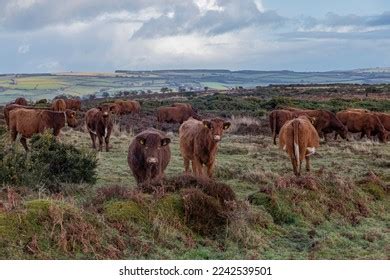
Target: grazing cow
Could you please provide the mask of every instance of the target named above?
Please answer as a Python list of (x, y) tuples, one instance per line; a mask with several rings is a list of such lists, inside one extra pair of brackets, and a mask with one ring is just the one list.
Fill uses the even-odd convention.
[(53, 100), (51, 108), (54, 112), (55, 111), (64, 112), (67, 108), (66, 104), (64, 99), (56, 99), (54, 100)]
[(286, 110), (273, 110), (269, 115), (269, 122), (273, 137), (273, 142), (275, 146), (276, 144), (276, 140), (277, 136), (279, 133), (282, 126), (288, 121), (294, 118), (295, 114), (293, 112)]
[(25, 98), (21, 97), (17, 98), (14, 102), (14, 104), (22, 105), (23, 106), (27, 106), (28, 104), (27, 100)]
[(361, 133), (361, 138), (363, 138), (366, 134), (369, 139), (377, 134), (380, 142), (386, 143), (387, 138), (389, 133), (384, 127), (381, 121), (377, 115), (372, 113), (357, 112), (345, 111), (337, 112), (337, 116), (343, 124), (347, 127), (349, 132), (354, 133)]
[(210, 120), (205, 120), (201, 121), (191, 118), (181, 125), (179, 130), (180, 146), (181, 154), (183, 158), (185, 171), (187, 174), (189, 171), (190, 160), (192, 163), (192, 167), (194, 175), (203, 176), (203, 166), (206, 166), (207, 170), (207, 176), (212, 177), (218, 145), (222, 138), (223, 132), (230, 127), (230, 123), (219, 118), (215, 118)]
[(154, 184), (162, 185), (162, 180), (164, 175), (164, 171), (169, 163), (171, 157), (171, 153), (169, 145), (171, 141), (163, 132), (155, 129), (148, 129), (135, 136), (128, 149), (128, 164), (136, 180), (138, 185), (147, 184), (145, 185)]
[(71, 127), (76, 127), (77, 123), (76, 116), (75, 112), (71, 110), (66, 110), (66, 112), (56, 112), (48, 110), (40, 110), (20, 108), (20, 109), (9, 111), (9, 125), (11, 136), (12, 141), (16, 140), (18, 134), (22, 135), (20, 141), (24, 147), (27, 152), (28, 150), (27, 143), (26, 139), (31, 137), (32, 135), (43, 132), (47, 129), (53, 129), (53, 136), (58, 136), (62, 128), (67, 124)]
[(113, 124), (111, 113), (116, 107), (113, 105), (102, 105), (98, 107), (88, 110), (85, 115), (87, 128), (89, 132), (92, 142), (92, 147), (96, 150), (96, 136), (99, 141), (99, 151), (102, 151), (103, 139), (104, 139), (107, 153), (109, 150), (109, 142)]
[(310, 172), (310, 156), (315, 153), (315, 149), (319, 146), (319, 136), (315, 128), (307, 116), (302, 115), (295, 119), (291, 120), (284, 124), (280, 131), (279, 140), (279, 147), (288, 153), (292, 163), (295, 176), (300, 176), (302, 160), (306, 159), (306, 170)]
[(186, 103), (182, 103), (176, 102), (172, 104), (172, 107), (184, 107), (188, 109), (188, 110), (192, 110), (196, 113), (197, 113), (197, 109), (193, 108), (191, 104)]
[(81, 100), (77, 99), (65, 99), (66, 108), (71, 110), (80, 111), (81, 109)]
[(157, 115), (157, 121), (160, 123), (164, 122), (173, 123), (182, 123), (187, 120), (191, 117), (197, 119), (199, 119), (199, 117), (195, 111), (194, 111), (191, 106), (191, 109), (185, 106), (178, 106), (174, 107), (159, 107), (157, 110), (156, 117)]
[(384, 127), (387, 131), (390, 131), (390, 113), (375, 113), (375, 115), (377, 115), (379, 119), (382, 123)]
[(116, 109), (116, 114), (120, 115), (129, 114), (139, 114), (140, 112), (140, 104), (138, 101), (132, 100), (115, 100), (114, 104), (115, 103), (118, 107)]

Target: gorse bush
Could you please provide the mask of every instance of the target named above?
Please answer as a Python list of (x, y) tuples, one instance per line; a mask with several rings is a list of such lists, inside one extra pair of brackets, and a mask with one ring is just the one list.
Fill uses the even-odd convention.
[(32, 187), (39, 186), (43, 186), (49, 189), (60, 187), (63, 183), (87, 183), (92, 184), (96, 182), (96, 171), (97, 163), (96, 154), (80, 150), (71, 145), (59, 143), (53, 135), (49, 133), (45, 133), (41, 135), (35, 135), (31, 140), (31, 151), (29, 154), (13, 149), (5, 149), (4, 141), (2, 141), (0, 155), (1, 162), (0, 165), (0, 183), (5, 184), (23, 185)]

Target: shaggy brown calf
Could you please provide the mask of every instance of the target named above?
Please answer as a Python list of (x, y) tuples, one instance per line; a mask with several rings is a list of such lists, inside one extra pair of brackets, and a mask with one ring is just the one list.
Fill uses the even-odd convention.
[(159, 107), (157, 110), (156, 117), (157, 115), (157, 121), (160, 123), (164, 122), (173, 123), (182, 123), (187, 120), (191, 117), (197, 119), (199, 119), (199, 117), (192, 107), (190, 108), (187, 106), (177, 106), (173, 107)]
[(210, 120), (199, 121), (191, 118), (181, 125), (179, 130), (180, 146), (181, 154), (184, 160), (184, 164), (185, 172), (188, 173), (189, 171), (190, 160), (192, 164), (193, 173), (198, 176), (203, 176), (203, 166), (207, 167), (207, 176), (212, 177), (218, 145), (222, 138), (223, 132), (230, 127), (230, 123), (219, 118), (215, 118)]
[(361, 133), (361, 138), (363, 138), (366, 134), (368, 138), (373, 137), (377, 135), (380, 142), (386, 143), (389, 132), (385, 128), (377, 114), (371, 113), (358, 112), (346, 111), (337, 112), (337, 116), (343, 124), (347, 127), (349, 132), (354, 133)]
[(67, 108), (65, 101), (66, 100), (60, 99), (55, 99), (57, 100), (53, 100), (51, 108), (54, 112), (55, 111), (64, 112)]
[(161, 131), (154, 129), (149, 129), (142, 132), (135, 136), (128, 149), (128, 164), (139, 186), (146, 183), (146, 185), (155, 184), (162, 186), (162, 180), (164, 175), (164, 171), (170, 161), (171, 155), (169, 144), (171, 140)]
[(81, 109), (81, 100), (77, 99), (65, 99), (66, 108), (71, 110), (80, 111)]
[(24, 147), (27, 152), (28, 150), (27, 143), (26, 139), (37, 133), (43, 133), (47, 129), (52, 129), (54, 136), (58, 136), (62, 128), (67, 124), (71, 127), (76, 127), (77, 123), (76, 116), (75, 112), (70, 110), (66, 110), (66, 112), (55, 112), (48, 110), (40, 110), (28, 109), (20, 108), (20, 109), (9, 111), (9, 128), (11, 133), (11, 137), (12, 141), (16, 140), (18, 134), (22, 135), (20, 141)]
[(104, 139), (107, 153), (109, 150), (109, 142), (112, 129), (113, 125), (113, 122), (111, 114), (114, 109), (115, 111), (115, 105), (102, 105), (96, 108), (93, 108), (87, 111), (85, 116), (87, 128), (89, 132), (92, 141), (92, 145), (93, 149), (96, 149), (96, 136), (99, 141), (99, 151), (102, 151), (103, 143), (103, 139)]
[(315, 154), (315, 148), (319, 147), (319, 136), (316, 130), (307, 116), (301, 116), (289, 121), (281, 128), (279, 138), (279, 147), (288, 153), (290, 157), (293, 166), (293, 170), (295, 175), (300, 176), (302, 160), (306, 159), (306, 170), (310, 172), (310, 155)]
[(21, 97), (17, 98), (14, 102), (14, 104), (22, 105), (23, 106), (27, 106), (28, 104), (27, 100), (25, 98)]

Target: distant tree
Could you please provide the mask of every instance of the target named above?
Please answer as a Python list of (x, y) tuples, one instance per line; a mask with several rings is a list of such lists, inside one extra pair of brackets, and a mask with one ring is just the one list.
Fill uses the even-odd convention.
[(209, 89), (209, 87), (207, 86), (206, 87), (205, 85), (204, 90), (206, 93)]
[(181, 86), (178, 88), (178, 90), (181, 94), (182, 93), (186, 91), (186, 88)]
[(102, 95), (103, 98), (109, 98), (110, 96), (111, 95), (107, 92), (103, 92)]
[(160, 90), (161, 93), (165, 93), (169, 91), (169, 88), (167, 87), (162, 87)]
[(123, 95), (127, 97), (128, 95), (129, 97), (130, 93), (129, 91), (125, 91), (124, 90)]
[(153, 93), (152, 92), (152, 90), (148, 89), (147, 92), (149, 94)]
[(88, 96), (89, 100), (93, 100), (96, 99), (96, 94), (91, 94)]

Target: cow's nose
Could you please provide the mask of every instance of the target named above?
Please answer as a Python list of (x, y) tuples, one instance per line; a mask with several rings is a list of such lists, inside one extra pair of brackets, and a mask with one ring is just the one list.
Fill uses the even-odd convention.
[(221, 136), (219, 135), (214, 135), (214, 140), (216, 141), (220, 141), (221, 140)]
[(147, 158), (147, 163), (150, 164), (154, 164), (158, 163), (158, 159), (154, 157), (151, 157)]

